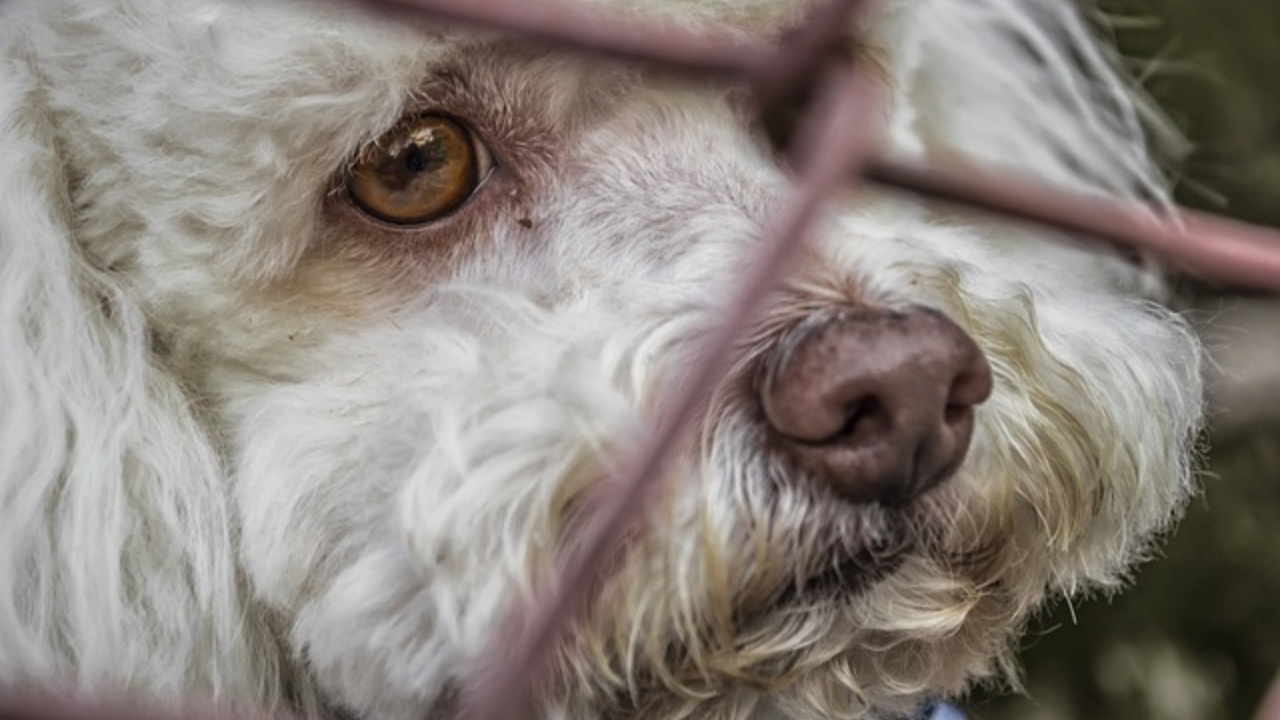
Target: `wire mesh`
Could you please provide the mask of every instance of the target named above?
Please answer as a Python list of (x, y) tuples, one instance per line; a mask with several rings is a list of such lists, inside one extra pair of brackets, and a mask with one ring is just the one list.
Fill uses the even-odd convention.
[[(978, 211), (1031, 222), (1153, 253), (1178, 270), (1231, 285), (1280, 293), (1280, 233), (1202, 213), (1149, 208), (1063, 192), (1023, 179), (967, 167), (924, 166), (887, 158), (881, 154), (878, 119), (884, 113), (878, 85), (853, 57), (834, 67), (830, 62), (858, 14), (869, 12), (870, 0), (827, 0), (779, 47), (757, 46), (733, 36), (693, 31), (664, 23), (621, 20), (598, 8), (523, 0), (348, 0), (408, 22), (447, 20), (515, 34), (573, 52), (599, 53), (695, 75), (709, 75), (746, 86), (763, 116), (799, 87), (813, 87), (813, 98), (794, 136), (798, 175), (793, 194), (772, 225), (750, 277), (740, 284), (724, 317), (678, 385), (686, 390), (665, 396), (650, 433), (634, 449), (580, 531), (567, 544), (555, 575), (546, 579), (537, 603), (517, 610), (513, 626), (525, 629), (517, 646), (494, 647), (481, 667), (488, 669), (459, 700), (453, 711), (472, 720), (522, 720), (531, 716), (533, 692), (605, 564), (627, 550), (622, 539), (639, 518), (665, 463), (682, 434), (694, 425), (709, 393), (726, 372), (732, 345), (794, 262), (822, 205), (839, 187), (868, 183)], [(176, 717), (129, 704), (60, 695), (0, 696), (0, 720), (103, 720)], [(182, 717), (228, 716), (197, 707), (183, 712)], [(1259, 718), (1280, 720), (1274, 699)]]

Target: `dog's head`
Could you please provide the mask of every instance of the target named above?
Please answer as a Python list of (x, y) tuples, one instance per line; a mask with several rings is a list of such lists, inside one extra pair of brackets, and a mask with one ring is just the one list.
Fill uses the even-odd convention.
[[(511, 630), (503, 621), (529, 595), (684, 370), (791, 189), (741, 90), (452, 27), (401, 25), (321, 2), (202, 0), (31, 0), (0, 8), (0, 263), (1, 419), (0, 668), (10, 675), (69, 675), (85, 684), (124, 683), (160, 695), (201, 691), (310, 708), (320, 699), (370, 718), (419, 718), (476, 676), (478, 660)], [(548, 713), (647, 717), (882, 716), (1008, 670), (1008, 643), (1044, 597), (1114, 584), (1179, 507), (1190, 487), (1187, 448), (1200, 418), (1198, 345), (1177, 318), (1137, 295), (1147, 276), (1117, 256), (860, 192), (828, 216), (793, 277), (768, 302), (694, 435), (667, 468), (663, 490), (540, 691)], [(1057, 0), (921, 2), (881, 7), (870, 48), (892, 101), (889, 134), (895, 150), (927, 158), (970, 156), (1081, 189), (1132, 197), (1161, 193), (1129, 96), (1070, 8)], [(688, 1), (646, 10), (766, 41), (803, 17), (798, 3)]]

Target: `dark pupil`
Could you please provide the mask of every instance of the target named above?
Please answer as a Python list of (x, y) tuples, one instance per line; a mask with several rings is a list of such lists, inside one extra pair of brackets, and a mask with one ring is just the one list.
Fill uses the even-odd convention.
[(404, 167), (411, 173), (419, 173), (439, 166), (444, 160), (444, 152), (439, 143), (433, 143), (425, 146), (417, 143), (410, 145), (403, 157)]

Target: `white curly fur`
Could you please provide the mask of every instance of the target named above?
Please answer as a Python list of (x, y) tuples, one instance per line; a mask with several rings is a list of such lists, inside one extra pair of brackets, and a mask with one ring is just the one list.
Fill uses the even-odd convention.
[[(126, 690), (172, 703), (193, 695), (314, 715), (406, 720), (445, 710), (554, 552), (716, 313), (716, 303), (787, 196), (787, 180), (749, 126), (737, 93), (449, 27), (406, 27), (312, 0), (5, 0), (0, 3), (0, 683), (59, 682), (88, 690)], [(1045, 598), (1114, 585), (1176, 514), (1191, 489), (1189, 450), (1200, 420), (1199, 347), (1180, 319), (1143, 297), (1156, 281), (1116, 256), (1029, 231), (862, 194), (831, 216), (800, 271), (770, 303), (694, 443), (671, 465), (666, 492), (541, 693), (546, 718), (886, 718), (985, 678), (1011, 675), (1010, 642)], [(1092, 193), (1165, 201), (1165, 189), (1143, 141), (1144, 111), (1074, 9), (1062, 0), (898, 0), (882, 6), (873, 33), (894, 100), (889, 132), (896, 151), (926, 158), (979, 159)], [(905, 510), (844, 504), (773, 459), (741, 387), (755, 360), (801, 320), (845, 307), (910, 304), (942, 308), (988, 353), (997, 387), (979, 412), (972, 449), (956, 477)], [(500, 169), (460, 211), (417, 230), (395, 230), (362, 217), (340, 190), (346, 163), (405, 114), (433, 108), (466, 120), (493, 153)], [(851, 542), (873, 542), (906, 521), (921, 538), (896, 570), (857, 593), (811, 596), (795, 589)], [(768, 37), (803, 12), (794, 0), (596, 0), (602, 4)]]

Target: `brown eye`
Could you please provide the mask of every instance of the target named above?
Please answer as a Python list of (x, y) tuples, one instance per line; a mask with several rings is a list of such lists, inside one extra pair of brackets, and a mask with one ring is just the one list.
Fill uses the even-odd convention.
[(347, 185), (350, 196), (360, 209), (377, 219), (400, 225), (422, 224), (437, 219), (455, 209), (467, 200), (485, 178), (491, 166), (487, 151), (461, 123), (446, 116), (427, 114), (404, 121), (381, 137), (360, 155), (348, 176)]

